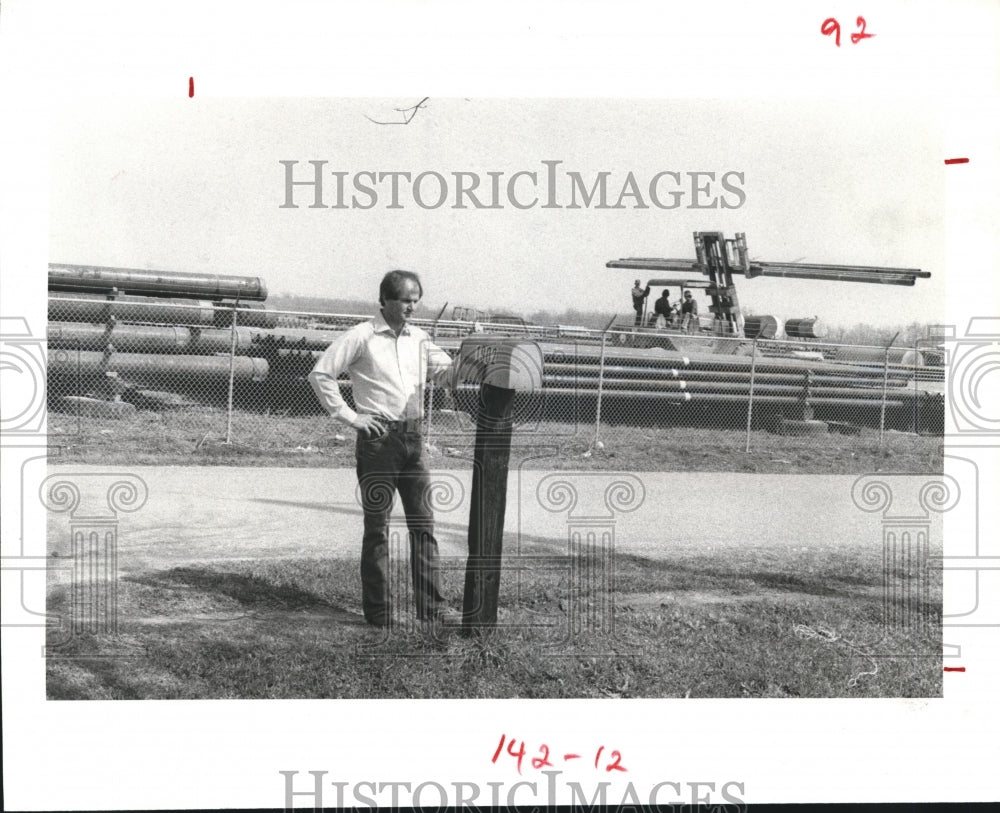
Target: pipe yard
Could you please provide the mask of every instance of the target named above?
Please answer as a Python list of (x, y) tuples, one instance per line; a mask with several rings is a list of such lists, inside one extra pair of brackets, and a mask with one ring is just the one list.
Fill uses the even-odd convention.
[[(414, 320), (434, 336), (438, 344), (454, 355), (465, 338), (477, 333), (522, 337), (537, 342), (543, 355), (542, 390), (517, 396), (518, 420), (592, 421), (597, 414), (605, 423), (659, 426), (753, 426), (775, 432), (873, 427), (941, 435), (944, 421), (944, 370), (935, 357), (916, 348), (885, 348), (827, 344), (810, 337), (811, 320), (796, 320), (779, 339), (771, 316), (755, 321), (768, 329), (754, 339), (714, 331), (711, 319), (693, 332), (635, 325), (609, 325), (605, 331), (576, 327), (456, 319)], [(279, 312), (266, 305), (267, 287), (260, 278), (54, 264), (49, 268), (48, 397), (52, 411), (115, 415), (133, 408), (164, 409), (203, 405), (304, 414), (322, 412), (306, 379), (317, 357), (343, 330), (370, 316)], [(476, 388), (463, 385), (456, 394), (456, 406), (469, 411)], [(351, 385), (346, 378), (341, 382), (347, 396)]]

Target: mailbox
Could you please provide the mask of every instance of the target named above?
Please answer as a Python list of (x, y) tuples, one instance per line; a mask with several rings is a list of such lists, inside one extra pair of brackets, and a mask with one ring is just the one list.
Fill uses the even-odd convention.
[(454, 386), (470, 382), (479, 388), (479, 402), (476, 417), (477, 428), (474, 457), (468, 541), (469, 547), (463, 602), (463, 630), (465, 634), (482, 633), (496, 625), (501, 573), (502, 548), (515, 395), (541, 393), (543, 357), (539, 345), (533, 341), (507, 337), (475, 336), (462, 341), (455, 367)]
[(542, 385), (543, 355), (537, 342), (506, 337), (486, 336), (476, 336), (465, 339), (461, 344), (456, 364), (455, 383), (472, 382), (520, 392), (540, 392)]

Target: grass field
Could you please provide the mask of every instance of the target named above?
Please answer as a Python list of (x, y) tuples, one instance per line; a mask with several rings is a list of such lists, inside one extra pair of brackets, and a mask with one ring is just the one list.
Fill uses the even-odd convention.
[[(874, 472), (938, 473), (943, 470), (943, 438), (888, 431), (881, 446), (877, 430), (864, 429), (857, 435), (782, 436), (754, 429), (747, 453), (745, 431), (708, 428), (601, 426), (602, 449), (593, 445), (595, 432), (593, 424), (542, 424), (514, 434), (513, 459), (528, 459), (531, 468), (651, 471), (733, 471), (737, 472), (858, 474)], [(49, 456), (63, 463), (91, 463), (113, 465), (210, 465), (328, 467), (354, 467), (353, 432), (322, 416), (290, 416), (235, 412), (230, 427), (224, 410), (199, 409), (157, 413), (142, 411), (123, 419), (82, 418), (53, 412), (49, 416)], [(469, 467), (474, 430), (441, 414), (432, 433), (431, 467), (440, 469)]]
[[(379, 698), (932, 697), (941, 695), (940, 583), (931, 587), (929, 605), (917, 607), (927, 627), (887, 633), (883, 625), (881, 553), (850, 546), (764, 552), (753, 550), (680, 554), (653, 561), (639, 556), (618, 556), (610, 608), (596, 589), (570, 596), (565, 575), (539, 569), (504, 571), (499, 628), (485, 637), (430, 639), (409, 614), (398, 618), (398, 627), (384, 634), (365, 625), (357, 609), (360, 587), (356, 559), (298, 557), (267, 561), (231, 560), (125, 574), (119, 582), (119, 638), (49, 631), (48, 696), (54, 699), (213, 698)], [(445, 574), (445, 593), (453, 606), (461, 606), (462, 572), (457, 561)], [(55, 584), (50, 591), (49, 613), (67, 613), (67, 587)], [(583, 631), (570, 634), (570, 615), (584, 619)]]
[[(346, 698), (935, 697), (941, 694), (939, 581), (921, 610), (922, 631), (884, 628), (881, 547), (870, 540), (831, 539), (829, 544), (740, 546), (738, 522), (715, 530), (726, 543), (699, 553), (663, 545), (654, 558), (618, 552), (612, 592), (570, 589), (565, 571), (519, 570), (507, 560), (502, 583), (500, 627), (488, 636), (430, 641), (408, 612), (386, 636), (366, 626), (359, 612), (358, 553), (323, 556), (309, 552), (262, 558), (221, 558), (202, 551), (181, 560), (123, 570), (118, 580), (119, 637), (49, 631), (48, 693), (51, 698)], [(755, 431), (747, 454), (745, 433), (733, 430), (602, 426), (603, 450), (594, 445), (593, 426), (546, 425), (515, 435), (511, 466), (584, 472), (735, 472), (773, 474), (941, 473), (943, 439), (889, 432), (880, 446), (877, 433), (791, 437)], [(115, 420), (49, 415), (50, 459), (61, 464), (354, 468), (353, 437), (326, 418), (234, 414), (231, 442), (227, 445), (225, 412), (184, 410)], [(431, 470), (470, 468), (472, 434), (440, 419), (432, 439)], [(69, 611), (69, 584), (50, 573), (49, 612), (65, 617)], [(464, 560), (451, 562), (445, 574), (446, 596), (453, 607), (461, 606)], [(188, 545), (182, 510), (170, 538)]]

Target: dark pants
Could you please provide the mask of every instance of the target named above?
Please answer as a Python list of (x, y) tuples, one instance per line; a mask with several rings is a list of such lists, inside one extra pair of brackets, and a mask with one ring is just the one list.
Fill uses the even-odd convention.
[(391, 608), (389, 588), (389, 550), (388, 527), (395, 491), (399, 493), (409, 531), (410, 565), (417, 615), (422, 619), (429, 618), (443, 608), (437, 564), (438, 546), (433, 534), (433, 514), (430, 504), (430, 477), (423, 455), (423, 439), (419, 434), (390, 431), (380, 438), (369, 440), (358, 437), (356, 448), (357, 471), (364, 514), (364, 531), (361, 557), (362, 605), (365, 618), (374, 623), (383, 623), (389, 619)]
[(639, 327), (642, 322), (642, 308), (635, 308), (635, 315), (634, 326)]

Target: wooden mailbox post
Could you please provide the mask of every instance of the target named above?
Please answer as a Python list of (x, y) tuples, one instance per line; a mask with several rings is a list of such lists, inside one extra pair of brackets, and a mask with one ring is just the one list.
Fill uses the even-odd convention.
[(479, 384), (479, 398), (476, 413), (476, 435), (468, 538), (469, 554), (467, 563), (463, 605), (463, 634), (496, 625), (509, 463), (515, 393), (540, 393), (542, 384), (542, 352), (537, 342), (494, 336), (477, 336), (464, 340), (459, 351), (456, 383), (472, 381)]

